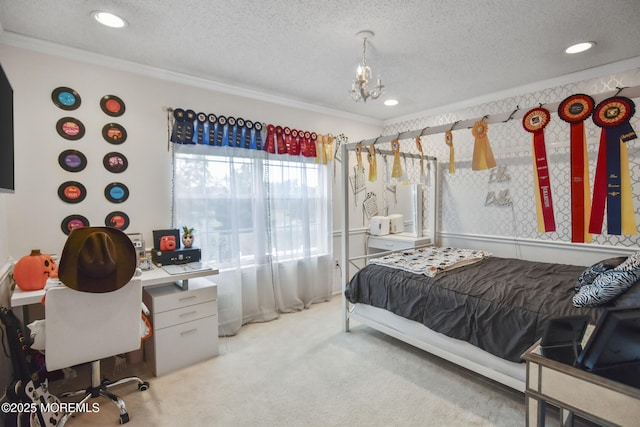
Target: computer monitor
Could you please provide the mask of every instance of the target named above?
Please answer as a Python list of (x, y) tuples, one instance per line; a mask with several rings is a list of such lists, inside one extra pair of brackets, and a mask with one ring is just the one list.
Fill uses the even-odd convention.
[(577, 365), (583, 369), (604, 377), (636, 387), (640, 388), (640, 306), (638, 307), (630, 307), (610, 309), (605, 310), (599, 319), (584, 349), (580, 354), (577, 360)]

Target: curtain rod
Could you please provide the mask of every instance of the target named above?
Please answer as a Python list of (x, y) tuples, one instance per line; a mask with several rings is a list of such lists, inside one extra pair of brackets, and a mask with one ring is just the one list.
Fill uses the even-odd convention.
[[(530, 110), (534, 107), (520, 109), (517, 105), (516, 109), (510, 112), (488, 115), (472, 119), (462, 120), (446, 124), (401, 132), (396, 134), (380, 136), (376, 138), (367, 139), (359, 142), (364, 147), (374, 144), (390, 142), (395, 139), (401, 140), (442, 133), (449, 131), (472, 128), (473, 124), (480, 120), (485, 120), (488, 124), (495, 123), (505, 123), (511, 120), (520, 119)], [(614, 91), (591, 95), (594, 100), (596, 105), (603, 100), (613, 96), (624, 96), (630, 98), (636, 98), (640, 97), (640, 86), (619, 88)], [(557, 109), (561, 102), (552, 102), (554, 103), (540, 104), (537, 107), (545, 108), (552, 112), (557, 112)], [(349, 143), (345, 145), (347, 150), (354, 150), (357, 143)]]

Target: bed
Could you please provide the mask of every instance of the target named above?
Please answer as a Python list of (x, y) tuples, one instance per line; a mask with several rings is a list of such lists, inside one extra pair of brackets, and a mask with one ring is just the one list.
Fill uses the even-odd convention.
[[(598, 309), (574, 307), (572, 303), (576, 282), (585, 270), (584, 266), (544, 263), (486, 255), (471, 263), (438, 271), (432, 276), (416, 272), (404, 265), (399, 267), (381, 263), (368, 263), (351, 277), (350, 268), (356, 258), (365, 258), (370, 262), (373, 257), (393, 256), (397, 253), (349, 257), (349, 237), (348, 180), (345, 172), (343, 178), (344, 202), (342, 220), (343, 329), (348, 332), (352, 319), (514, 389), (524, 392), (526, 377), (525, 366), (520, 356), (540, 338), (549, 318), (589, 314), (595, 320)], [(343, 150), (343, 168), (348, 169), (348, 145)], [(431, 173), (437, 178), (437, 162), (432, 158), (427, 159), (432, 162)], [(434, 225), (438, 209), (431, 208), (429, 221)], [(431, 243), (435, 243), (435, 229), (431, 226)], [(400, 250), (408, 253), (410, 257), (415, 255), (413, 250)], [(437, 192), (437, 184), (433, 184), (432, 191)]]

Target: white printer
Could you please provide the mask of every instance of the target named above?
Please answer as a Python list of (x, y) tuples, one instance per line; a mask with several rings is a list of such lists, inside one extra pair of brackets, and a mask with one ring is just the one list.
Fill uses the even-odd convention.
[(390, 222), (389, 217), (383, 216), (374, 216), (370, 218), (369, 230), (369, 234), (377, 236), (388, 235), (390, 231)]

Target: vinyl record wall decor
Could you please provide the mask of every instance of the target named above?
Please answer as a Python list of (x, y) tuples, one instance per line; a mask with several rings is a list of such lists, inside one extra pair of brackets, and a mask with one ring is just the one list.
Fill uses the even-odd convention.
[(112, 117), (118, 117), (123, 115), (125, 111), (125, 103), (118, 97), (114, 95), (106, 95), (101, 98), (100, 102), (100, 106), (103, 112), (108, 115)]
[(75, 204), (83, 201), (86, 197), (87, 193), (86, 189), (84, 185), (76, 181), (67, 181), (60, 185), (58, 189), (58, 195), (60, 199), (67, 203)]
[(85, 128), (82, 122), (76, 118), (70, 117), (64, 117), (59, 119), (56, 125), (56, 129), (59, 135), (65, 139), (70, 140), (79, 140), (84, 136), (85, 132)]
[(104, 193), (106, 199), (113, 203), (121, 203), (127, 200), (129, 196), (129, 191), (126, 185), (122, 183), (118, 182), (108, 184), (105, 188)]
[(123, 172), (127, 169), (128, 165), (128, 161), (126, 157), (122, 153), (116, 152), (109, 152), (104, 156), (103, 161), (103, 167), (110, 172), (115, 173), (119, 173)]
[(85, 169), (87, 165), (87, 158), (82, 152), (72, 149), (61, 152), (58, 158), (58, 162), (61, 167), (66, 171), (76, 173), (74, 172), (79, 172)]
[(107, 123), (102, 129), (102, 135), (104, 140), (112, 144), (117, 145), (121, 144), (125, 142), (127, 138), (127, 133), (124, 127), (117, 123)]
[(126, 230), (128, 227), (130, 222), (129, 218), (127, 214), (121, 211), (115, 211), (108, 214), (105, 219), (105, 226), (108, 226), (116, 228), (120, 230)]
[(58, 87), (52, 91), (51, 96), (52, 100), (55, 105), (61, 109), (68, 111), (75, 110), (81, 105), (81, 98), (79, 94), (74, 90), (68, 87)]
[(83, 227), (88, 227), (90, 224), (87, 218), (81, 215), (75, 214), (74, 215), (70, 215), (63, 219), (61, 223), (61, 229), (64, 234), (69, 235), (73, 229)]

